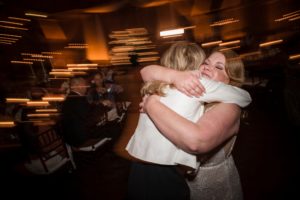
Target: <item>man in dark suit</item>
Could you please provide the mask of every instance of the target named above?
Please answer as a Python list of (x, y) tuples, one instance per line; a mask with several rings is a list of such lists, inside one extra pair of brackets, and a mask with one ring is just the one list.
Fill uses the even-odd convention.
[(96, 125), (105, 114), (106, 111), (104, 106), (98, 105), (89, 104), (87, 99), (85, 95), (88, 87), (86, 82), (84, 78), (78, 77), (80, 78), (72, 78), (70, 81), (70, 92), (67, 97), (62, 106), (62, 122), (63, 136), (66, 142), (72, 146), (77, 147), (81, 146), (85, 142), (90, 138), (98, 138), (111, 137), (115, 134), (111, 130), (98, 127)]

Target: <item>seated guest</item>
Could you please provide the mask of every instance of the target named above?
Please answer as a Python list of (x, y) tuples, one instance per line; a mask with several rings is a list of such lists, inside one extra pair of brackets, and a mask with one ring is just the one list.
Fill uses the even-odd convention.
[(70, 92), (67, 97), (62, 106), (62, 127), (63, 131), (62, 133), (66, 142), (72, 146), (77, 147), (82, 145), (90, 138), (102, 138), (109, 137), (113, 138), (117, 133), (118, 135), (118, 130), (114, 127), (96, 126), (105, 114), (107, 112), (102, 104), (97, 105), (95, 104), (89, 104), (89, 103), (85, 95), (88, 87), (85, 79), (81, 78), (74, 78), (70, 80)]
[(104, 85), (104, 76), (101, 72), (95, 74), (91, 82), (92, 82), (91, 86), (88, 91), (88, 95), (87, 93), (89, 103), (99, 104), (103, 104), (103, 105), (108, 107), (112, 107), (112, 102), (106, 98), (107, 94), (107, 90)]
[[(101, 104), (106, 107), (109, 112), (107, 113), (108, 115), (108, 121), (112, 121), (116, 119), (121, 118), (122, 112), (123, 111), (119, 109), (118, 103), (116, 102), (117, 96), (119, 93), (123, 92), (123, 88), (119, 85), (114, 83), (114, 81), (106, 79), (103, 73), (99, 72), (93, 76), (93, 77), (91, 86), (88, 91), (88, 95), (87, 93), (89, 103), (99, 105), (97, 104)], [(125, 104), (128, 105), (128, 103)], [(110, 76), (112, 79), (111, 75)]]
[(111, 102), (116, 103), (116, 99), (117, 95), (121, 93), (122, 91), (123, 93), (123, 89), (122, 86), (119, 85), (114, 83), (115, 82), (110, 80), (106, 80), (105, 79), (104, 84), (106, 90), (106, 94), (105, 92), (106, 99), (110, 100)]

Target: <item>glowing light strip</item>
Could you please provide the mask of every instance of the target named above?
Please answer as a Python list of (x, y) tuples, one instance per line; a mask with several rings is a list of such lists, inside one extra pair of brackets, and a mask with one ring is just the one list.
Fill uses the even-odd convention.
[(33, 62), (23, 61), (11, 61), (11, 63), (18, 64), (33, 64)]
[(0, 23), (10, 24), (17, 25), (21, 25), (22, 26), (24, 24), (15, 22), (5, 21), (1, 21), (0, 19)]
[(95, 70), (98, 68), (86, 67), (68, 67), (68, 70), (72, 71), (77, 70)]
[(73, 73), (71, 72), (66, 72), (62, 71), (60, 72), (52, 71), (48, 74), (52, 75), (56, 75), (69, 76), (73, 76)]
[(82, 63), (80, 64), (67, 64), (68, 67), (72, 67), (79, 66), (77, 67), (88, 66), (98, 66), (98, 64), (94, 64), (88, 63), (84, 64), (86, 63)]
[(239, 46), (233, 46), (235, 47), (230, 47), (218, 50), (222, 52), (223, 51), (225, 51), (235, 49), (239, 49), (241, 47)]
[(71, 72), (71, 70), (67, 69), (52, 69), (52, 72)]
[(89, 47), (86, 46), (67, 46), (63, 48), (77, 49), (85, 49)]
[(30, 99), (24, 98), (6, 98), (6, 103), (24, 103), (30, 101)]
[(58, 112), (58, 110), (56, 109), (37, 109), (34, 111), (39, 112)]
[(61, 55), (63, 53), (61, 52), (40, 52), (43, 54), (57, 55)]
[(32, 114), (27, 114), (27, 117), (44, 117), (57, 116), (60, 114), (58, 113), (34, 113)]
[(23, 58), (24, 61), (37, 61), (44, 62), (46, 60), (42, 59), (38, 59), (28, 58)]
[(19, 40), (19, 38), (14, 38), (4, 37), (0, 36), (0, 39), (10, 40), (15, 41)]
[(294, 11), (290, 13), (285, 14), (283, 15), (284, 17), (295, 14), (296, 13), (300, 12), (300, 10), (295, 10), (297, 11)]
[(171, 30), (161, 31), (160, 34), (161, 37), (175, 35), (179, 35), (184, 33), (184, 29), (175, 29)]
[(285, 20), (289, 19), (287, 20), (292, 21), (294, 21), (292, 19), (296, 18), (300, 15), (299, 14), (295, 14), (293, 15), (292, 15), (280, 18), (274, 20), (274, 21), (279, 22)]
[(72, 46), (88, 46), (88, 44), (84, 43), (70, 43), (67, 45)]
[(36, 17), (47, 18), (48, 16), (44, 14), (32, 13), (25, 13), (26, 16), (31, 16)]
[(15, 125), (14, 121), (0, 121), (0, 127), (14, 127)]
[(222, 40), (218, 40), (220, 41), (216, 41), (204, 43), (201, 44), (202, 47), (205, 47), (217, 45), (223, 42)]
[(64, 101), (65, 99), (65, 97), (52, 97), (48, 96), (50, 97), (42, 97), (42, 100), (45, 101)]
[(26, 102), (27, 106), (48, 106), (49, 104), (49, 102), (47, 101), (28, 101)]
[(1, 36), (14, 37), (21, 38), (23, 37), (18, 35), (4, 34), (0, 34)]
[(234, 21), (229, 21), (216, 23), (210, 24), (211, 27), (216, 26), (221, 26), (233, 23), (239, 22), (241, 20), (232, 20)]
[(24, 18), (12, 17), (8, 17), (9, 19), (16, 20), (24, 21), (28, 21), (28, 22), (32, 20)]
[(296, 16), (298, 17), (290, 18), (289, 21), (294, 21), (300, 19), (300, 16)]
[(260, 47), (263, 47), (272, 45), (282, 43), (283, 41), (281, 38), (280, 40), (276, 40), (263, 43), (259, 44)]
[(0, 27), (11, 29), (25, 30), (29, 30), (26, 28), (16, 27), (10, 26), (0, 25)]
[(289, 58), (289, 60), (292, 60), (300, 58), (300, 54), (293, 54), (295, 55), (290, 55)]
[(233, 40), (235, 41), (224, 42), (219, 44), (219, 46), (225, 46), (229, 45), (236, 44), (240, 43), (240, 40)]
[(242, 54), (239, 56), (243, 58), (244, 57), (256, 55), (261, 54), (261, 51), (254, 51), (256, 52), (251, 52)]
[(7, 44), (12, 45), (13, 43), (8, 42), (4, 42), (0, 41), (1, 44)]
[(0, 39), (1, 42), (5, 42), (14, 43), (17, 41), (13, 40)]

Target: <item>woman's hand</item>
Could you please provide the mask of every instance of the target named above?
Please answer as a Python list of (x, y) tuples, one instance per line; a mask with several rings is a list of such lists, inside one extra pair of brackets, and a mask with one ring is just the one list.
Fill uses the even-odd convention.
[(205, 90), (205, 89), (199, 80), (201, 74), (199, 70), (196, 70), (192, 71), (180, 71), (174, 72), (172, 76), (171, 83), (180, 91), (188, 96), (192, 97), (193, 96), (198, 97), (202, 95)]
[(147, 113), (147, 111), (150, 107), (152, 105), (155, 103), (160, 101), (160, 96), (156, 95), (145, 95), (143, 98), (142, 102), (139, 105), (140, 109), (140, 113), (141, 112)]

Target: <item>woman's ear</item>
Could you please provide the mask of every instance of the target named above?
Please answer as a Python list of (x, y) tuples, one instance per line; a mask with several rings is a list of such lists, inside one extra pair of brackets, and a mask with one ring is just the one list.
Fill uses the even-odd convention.
[(94, 84), (96, 82), (93, 80), (91, 80), (91, 83)]

